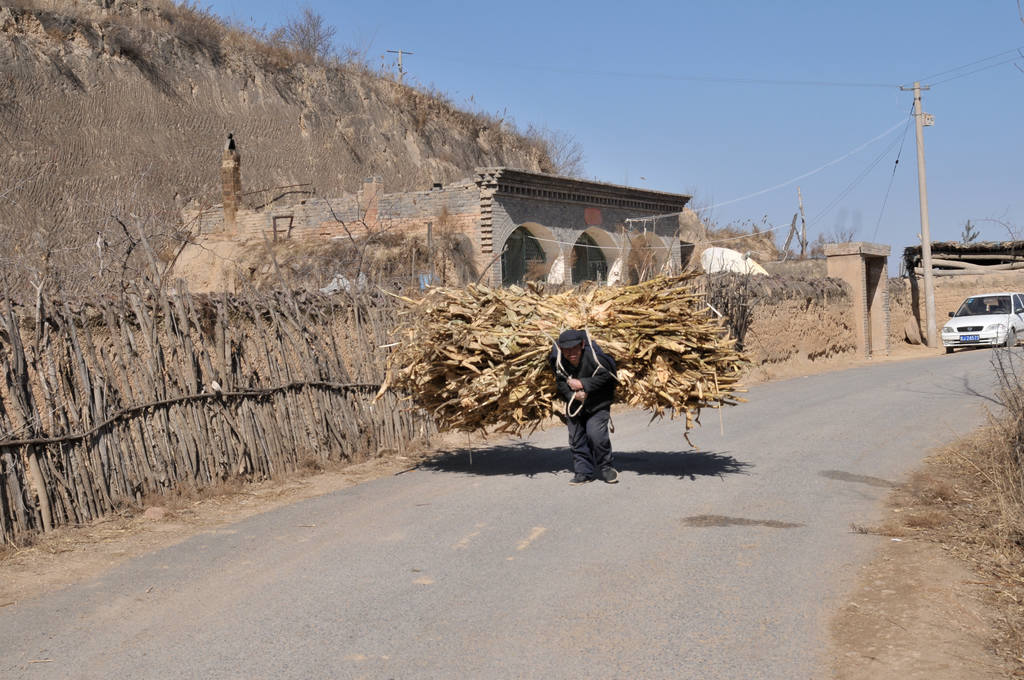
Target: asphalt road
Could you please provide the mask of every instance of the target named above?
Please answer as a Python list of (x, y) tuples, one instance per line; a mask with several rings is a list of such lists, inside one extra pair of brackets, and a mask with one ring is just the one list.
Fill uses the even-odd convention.
[(881, 537), (852, 533), (851, 522), (868, 524), (883, 517), (882, 499), (930, 450), (983, 423), (994, 381), (988, 350), (929, 359), (887, 363), (753, 387), (748, 402), (719, 414), (709, 410), (687, 445), (679, 422), (652, 423), (644, 413), (617, 413), (613, 438), (622, 483), (570, 486), (564, 428), (556, 428), (521, 442), (453, 454), (421, 468), (266, 513), (124, 564), (100, 578), (0, 610), (0, 678), (731, 678), (828, 678), (827, 622)]

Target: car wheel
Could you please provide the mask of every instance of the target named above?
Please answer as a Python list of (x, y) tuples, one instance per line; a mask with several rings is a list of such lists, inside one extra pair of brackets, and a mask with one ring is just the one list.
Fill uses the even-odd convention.
[(945, 347), (945, 353), (947, 354), (951, 354), (954, 352), (954, 348), (952, 347), (947, 347), (949, 346)]
[(1005, 343), (1006, 348), (1010, 348), (1015, 347), (1017, 343), (1015, 331), (1011, 327), (1008, 331)]

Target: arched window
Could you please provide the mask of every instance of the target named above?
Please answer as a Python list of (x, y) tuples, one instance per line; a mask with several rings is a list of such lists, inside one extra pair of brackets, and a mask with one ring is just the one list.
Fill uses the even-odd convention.
[(539, 278), (538, 272), (543, 270), (543, 266), (546, 260), (543, 248), (538, 240), (524, 227), (518, 227), (508, 238), (501, 257), (502, 286), (520, 285), (527, 281)]
[(603, 251), (589, 234), (582, 233), (573, 247), (572, 280), (573, 284), (585, 281), (603, 281), (607, 279), (608, 267)]

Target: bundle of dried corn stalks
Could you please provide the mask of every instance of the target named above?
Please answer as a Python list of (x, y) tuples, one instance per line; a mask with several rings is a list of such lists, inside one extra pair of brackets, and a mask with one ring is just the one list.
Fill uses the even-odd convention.
[(582, 328), (618, 363), (618, 400), (651, 411), (653, 417), (686, 415), (687, 431), (698, 421), (700, 408), (737, 404), (737, 381), (745, 360), (692, 285), (692, 274), (669, 278), (662, 277), (629, 287), (598, 287), (548, 295), (535, 288), (492, 289), (474, 284), (464, 288), (433, 288), (421, 299), (402, 298), (408, 306), (398, 330), (382, 393), (391, 387), (410, 396), (414, 403), (435, 415), (440, 430), (470, 431), (488, 429), (516, 434), (535, 429), (544, 420), (563, 408), (547, 358), (561, 329)]

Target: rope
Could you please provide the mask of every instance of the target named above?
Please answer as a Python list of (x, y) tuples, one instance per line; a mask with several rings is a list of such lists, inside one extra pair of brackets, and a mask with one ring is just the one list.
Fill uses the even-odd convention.
[[(608, 372), (615, 381), (619, 382), (617, 375), (608, 370), (600, 361), (594, 347), (594, 340), (588, 328), (584, 328), (586, 335), (595, 364), (595, 369), (590, 377), (593, 378), (601, 370)], [(556, 353), (556, 374), (559, 374), (567, 380), (570, 378), (568, 371), (564, 367), (562, 363), (562, 354), (561, 349), (556, 340), (552, 340)], [(579, 400), (579, 405), (574, 414), (570, 405), (577, 399), (571, 399), (565, 403), (565, 412), (568, 417), (575, 417), (580, 414), (585, 403), (586, 396), (583, 400)], [(549, 334), (547, 338), (552, 339)]]

